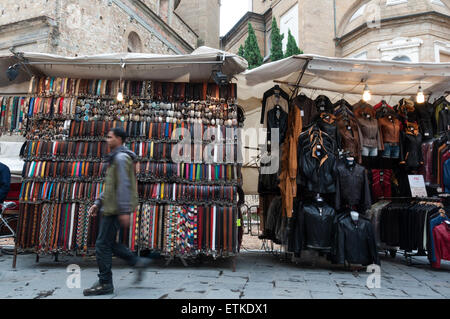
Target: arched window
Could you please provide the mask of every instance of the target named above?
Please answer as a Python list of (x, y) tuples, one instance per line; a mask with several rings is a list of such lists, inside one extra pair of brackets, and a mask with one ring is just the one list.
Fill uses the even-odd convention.
[(141, 40), (139, 36), (136, 32), (130, 32), (129, 36), (128, 37), (128, 42), (127, 51), (130, 52), (142, 52), (142, 44)]
[(409, 62), (413, 61), (407, 56), (403, 55), (399, 56), (397, 56), (392, 59), (394, 61), (398, 61)]

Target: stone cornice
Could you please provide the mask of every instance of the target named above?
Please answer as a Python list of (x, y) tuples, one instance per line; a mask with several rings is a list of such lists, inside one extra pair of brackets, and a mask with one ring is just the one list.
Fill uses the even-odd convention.
[[(417, 19), (431, 19), (439, 23), (444, 21), (441, 19), (447, 20), (446, 24), (450, 24), (450, 16), (438, 12), (432, 11), (428, 11), (430, 12), (425, 12), (413, 14), (381, 19), (381, 28), (388, 27), (397, 24), (406, 20), (417, 23)], [(361, 36), (371, 31), (372, 29), (377, 30), (377, 28), (369, 28), (366, 22), (358, 27), (351, 31), (347, 33), (341, 37), (334, 39), (337, 46), (341, 46), (345, 43), (351, 42), (352, 40)]]

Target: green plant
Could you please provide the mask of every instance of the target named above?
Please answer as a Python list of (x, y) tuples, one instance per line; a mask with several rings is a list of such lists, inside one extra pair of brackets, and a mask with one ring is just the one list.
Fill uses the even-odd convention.
[(276, 21), (275, 17), (274, 17), (272, 22), (271, 39), (271, 53), (270, 57), (272, 62), (275, 61), (279, 60), (284, 58), (283, 53), (282, 46), (282, 42), (284, 38), (284, 34), (281, 34)]
[(248, 24), (248, 37), (246, 40), (244, 50), (244, 58), (248, 61), (249, 67), (249, 69), (253, 69), (263, 64), (263, 58), (260, 51), (257, 41), (256, 35), (252, 26), (250, 22)]
[(301, 54), (304, 52), (298, 48), (297, 44), (295, 39), (289, 29), (288, 34), (288, 38), (287, 47), (285, 55), (285, 58), (295, 55)]

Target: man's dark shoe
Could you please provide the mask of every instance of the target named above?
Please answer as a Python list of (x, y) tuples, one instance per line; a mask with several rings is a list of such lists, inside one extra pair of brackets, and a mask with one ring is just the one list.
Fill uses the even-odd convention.
[(138, 283), (142, 281), (143, 277), (143, 271), (153, 263), (152, 259), (139, 257), (137, 262), (134, 267), (137, 271), (135, 281), (135, 283)]
[(113, 284), (109, 283), (110, 284), (103, 284), (98, 281), (92, 286), (93, 287), (84, 290), (83, 292), (84, 296), (93, 296), (102, 295), (113, 294), (114, 290)]

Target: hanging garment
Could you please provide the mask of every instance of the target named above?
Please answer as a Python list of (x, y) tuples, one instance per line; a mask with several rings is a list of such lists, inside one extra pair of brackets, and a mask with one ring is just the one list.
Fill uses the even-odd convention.
[(304, 225), (306, 244), (307, 248), (318, 250), (330, 250), (332, 246), (332, 231), (335, 214), (335, 210), (325, 203), (320, 203), (316, 202), (303, 206), (305, 227)]
[(401, 123), (396, 117), (392, 115), (387, 115), (389, 116), (379, 118), (378, 121), (379, 127), (380, 125), (380, 130), (381, 136), (383, 143), (390, 143), (399, 144), (400, 141)]
[(300, 113), (302, 120), (302, 124), (303, 128), (309, 127), (313, 122), (313, 121), (319, 113), (315, 105), (314, 101), (303, 94), (299, 94), (292, 102), (292, 105), (294, 105), (298, 107), (300, 111)]
[(358, 221), (354, 222), (349, 213), (346, 214), (337, 220), (337, 230), (336, 255), (336, 262), (343, 265), (345, 261), (352, 264), (370, 265), (371, 264), (380, 264), (375, 239), (373, 226), (369, 220), (360, 215)]
[(404, 132), (401, 133), (400, 154), (400, 164), (404, 164), (407, 168), (412, 169), (417, 169), (424, 164), (423, 156), (421, 148), (422, 142), (422, 136), (419, 132), (417, 123), (408, 122)]
[(302, 130), (302, 119), (299, 108), (292, 105), (289, 115), (287, 135), (285, 143), (281, 147), (281, 170), (279, 178), (280, 181), (279, 186), (283, 200), (282, 202), (283, 214), (289, 218), (292, 217), (293, 207), (293, 201), (297, 194), (297, 182), (298, 160), (298, 155), (297, 151), (298, 139)]
[(382, 143), (382, 139), (380, 130), (376, 116), (375, 112), (371, 106), (365, 103), (359, 105), (354, 112), (360, 128), (362, 135), (362, 146), (368, 148), (375, 148), (383, 151), (384, 147)]
[(317, 112), (321, 113), (325, 112), (326, 113), (333, 113), (334, 109), (334, 107), (330, 100), (327, 96), (323, 95), (319, 95), (315, 100), (314, 102), (316, 107)]
[(438, 124), (437, 129), (438, 134), (445, 132), (449, 132), (450, 130), (450, 107), (448, 104), (444, 109), (439, 112)]
[(384, 200), (380, 200), (371, 206), (369, 210), (368, 209), (365, 216), (372, 222), (372, 224), (374, 227), (376, 244), (378, 249), (382, 248), (382, 246), (380, 238), (380, 218), (382, 211), (382, 209), (390, 203), (390, 201)]
[(342, 115), (337, 116), (336, 121), (338, 132), (339, 139), (338, 143), (344, 151), (349, 152), (349, 156), (355, 157), (358, 163), (362, 163), (362, 134), (356, 119), (348, 116)]
[(299, 139), (298, 148), (298, 167), (300, 184), (305, 187), (308, 191), (322, 194), (333, 193), (336, 191), (336, 166), (335, 145), (334, 140), (325, 133), (321, 131), (316, 127), (311, 127), (309, 131), (303, 132)]
[(372, 193), (373, 201), (377, 201), (380, 198), (388, 198), (392, 197), (392, 191), (391, 187), (392, 183), (392, 176), (393, 172), (389, 169), (372, 169)]
[(276, 84), (274, 87), (264, 93), (263, 97), (260, 124), (264, 124), (267, 128), (267, 115), (270, 110), (278, 104), (287, 114), (289, 110), (289, 95), (284, 91)]
[(337, 176), (336, 199), (336, 209), (339, 210), (343, 208), (350, 208), (364, 213), (372, 204), (370, 190), (367, 173), (365, 168), (355, 162), (351, 164), (345, 159), (342, 160), (337, 163)]
[(441, 262), (442, 259), (446, 260), (450, 260), (450, 223), (444, 222), (433, 229), (434, 246), (436, 261), (432, 263), (432, 268), (440, 268)]
[(444, 163), (443, 172), (443, 176), (444, 192), (446, 193), (450, 193), (450, 159), (447, 159)]
[[(332, 114), (324, 112), (320, 113), (315, 120), (320, 130), (328, 134), (337, 143), (340, 141), (338, 134), (337, 126), (336, 121), (336, 117)], [(339, 144), (337, 144), (337, 145), (339, 149)]]
[(272, 129), (279, 129), (279, 139), (278, 144), (280, 147), (285, 140), (286, 136), (286, 132), (288, 128), (288, 114), (281, 107), (277, 106), (268, 111), (267, 117), (267, 141), (272, 141)]
[(425, 103), (421, 103), (423, 104), (416, 103), (415, 105), (415, 109), (417, 116), (420, 132), (422, 135), (424, 140), (428, 140), (432, 138), (433, 138), (435, 129), (433, 129), (432, 117), (433, 115), (433, 107), (431, 104)]

